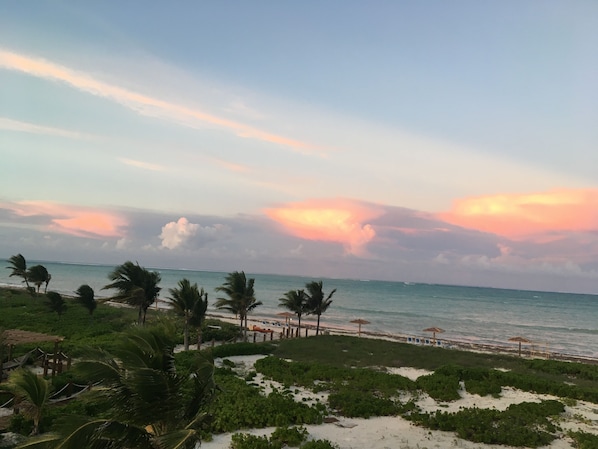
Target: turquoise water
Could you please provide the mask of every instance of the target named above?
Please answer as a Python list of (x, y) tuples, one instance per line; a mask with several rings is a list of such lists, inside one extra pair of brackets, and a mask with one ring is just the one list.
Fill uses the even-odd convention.
[[(348, 323), (355, 318), (362, 318), (372, 322), (363, 328), (367, 331), (425, 337), (430, 337), (422, 329), (434, 326), (445, 330), (441, 337), (451, 340), (509, 346), (515, 346), (507, 340), (514, 336), (523, 336), (554, 352), (598, 358), (598, 295), (591, 295), (526, 291), (473, 287), (421, 284), (409, 284), (397, 282), (338, 279), (318, 279), (302, 277), (246, 273), (255, 279), (256, 298), (264, 303), (256, 309), (255, 315), (271, 320), (284, 309), (278, 308), (278, 300), (287, 291), (301, 288), (311, 280), (323, 280), (325, 294), (337, 288), (331, 307), (322, 317), (322, 325), (353, 330), (356, 325)], [(53, 276), (49, 289), (69, 295), (82, 284), (89, 284), (95, 291), (97, 296), (109, 296), (112, 292), (100, 289), (108, 283), (107, 275), (115, 266), (69, 264), (28, 261), (29, 266), (42, 263)], [(207, 290), (210, 304), (219, 296), (214, 289), (223, 283), (226, 273), (162, 269), (156, 269), (162, 277), (160, 298), (168, 298), (168, 288), (174, 288), (179, 280), (185, 277)], [(21, 285), (19, 278), (9, 278), (10, 270), (0, 269), (0, 285)], [(306, 317), (301, 321), (312, 322), (313, 317)], [(9, 264), (5, 261), (0, 261), (2, 268)]]

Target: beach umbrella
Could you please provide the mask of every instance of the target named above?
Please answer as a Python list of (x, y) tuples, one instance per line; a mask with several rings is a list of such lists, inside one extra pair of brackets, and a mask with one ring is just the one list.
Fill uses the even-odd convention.
[(521, 356), (521, 349), (522, 343), (531, 343), (531, 340), (521, 336), (517, 336), (509, 338), (509, 341), (518, 342), (518, 346), (519, 356)]
[(436, 344), (436, 334), (445, 332), (444, 330), (438, 327), (431, 327), (423, 330), (425, 332), (432, 332), (433, 334), (433, 340), (435, 346)]
[(295, 316), (295, 314), (290, 312), (279, 312), (281, 313), (277, 313), (277, 316), (285, 317), (285, 325), (288, 324), (290, 318), (294, 316)]
[(361, 332), (361, 326), (366, 324), (370, 324), (370, 322), (364, 319), (356, 319), (349, 322), (353, 323), (358, 324), (358, 336), (360, 336)]

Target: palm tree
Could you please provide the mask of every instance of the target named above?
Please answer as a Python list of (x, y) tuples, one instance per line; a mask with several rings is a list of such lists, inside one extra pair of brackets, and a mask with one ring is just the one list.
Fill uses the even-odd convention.
[(9, 277), (16, 276), (23, 278), (23, 283), (24, 281), (28, 290), (30, 286), (28, 282), (27, 268), (27, 264), (25, 258), (21, 254), (17, 254), (10, 257), (8, 261), (11, 265), (5, 268), (12, 269), (12, 271)]
[[(173, 289), (169, 289), (171, 303), (176, 314), (183, 317), (184, 327), (184, 351), (189, 350), (189, 326), (194, 322), (200, 322), (199, 327), (207, 309), (207, 295), (202, 287), (201, 292), (195, 282), (192, 286), (188, 279), (184, 278), (178, 282), (178, 288)], [(198, 335), (198, 342), (200, 337)]]
[[(146, 449), (179, 449), (193, 447), (200, 440), (199, 425), (204, 417), (203, 409), (214, 393), (213, 361), (198, 353), (192, 373), (177, 374), (174, 355), (174, 332), (164, 327), (137, 328), (121, 335), (117, 349), (112, 353), (99, 350), (89, 352), (86, 357), (75, 365), (74, 369), (89, 382), (99, 382), (103, 388), (96, 389), (112, 406), (109, 418), (97, 418), (91, 421), (84, 417), (72, 417), (69, 428), (61, 435), (48, 436), (49, 441), (53, 439), (53, 447), (64, 449), (99, 448)], [(33, 444), (26, 447), (42, 447), (49, 444), (47, 440), (37, 446)]]
[(50, 383), (30, 370), (21, 368), (13, 372), (10, 376), (7, 384), (3, 388), (15, 394), (16, 398), (19, 402), (19, 406), (33, 421), (33, 427), (31, 435), (37, 435), (39, 432), (39, 427), (43, 411), (48, 402), (50, 389)]
[(197, 350), (200, 350), (202, 341), (202, 326), (206, 316), (208, 304), (208, 296), (207, 292), (204, 293), (202, 288), (200, 295), (201, 298), (203, 292), (203, 297), (204, 298), (197, 302), (190, 319), (189, 324), (197, 329)]
[(332, 302), (332, 297), (336, 290), (337, 289), (332, 290), (328, 296), (324, 299), (325, 295), (323, 291), (323, 281), (313, 281), (306, 284), (308, 298), (307, 302), (308, 314), (317, 315), (317, 320), (316, 335), (319, 335), (320, 320), (321, 314), (325, 312)]
[(66, 303), (60, 294), (53, 291), (51, 291), (46, 294), (46, 296), (48, 299), (47, 303), (52, 312), (57, 312), (59, 320), (62, 314), (66, 311), (67, 307)]
[(37, 288), (37, 292), (39, 295), (40, 288), (43, 283), (45, 283), (45, 294), (47, 291), (47, 287), (51, 279), (51, 275), (48, 272), (45, 266), (41, 265), (36, 265), (32, 267), (27, 271), (27, 276), (28, 280), (32, 282)]
[(240, 327), (244, 336), (244, 340), (247, 340), (247, 314), (263, 303), (255, 299), (254, 285), (255, 279), (247, 279), (243, 271), (239, 272), (235, 271), (226, 275), (225, 282), (222, 286), (216, 288), (216, 291), (224, 292), (229, 298), (217, 298), (215, 305), (216, 308), (227, 310), (239, 317), (240, 321)]
[(93, 317), (93, 313), (97, 307), (97, 302), (95, 301), (94, 292), (93, 288), (86, 284), (82, 284), (75, 292), (79, 303), (88, 310), (91, 318)]
[(151, 272), (137, 264), (128, 261), (123, 264), (115, 268), (107, 277), (114, 282), (103, 287), (103, 289), (116, 289), (119, 293), (111, 299), (118, 301), (122, 301), (139, 308), (138, 319), (139, 324), (145, 324), (147, 310), (155, 301), (161, 288), (157, 286), (161, 280), (161, 275), (157, 272)]
[(283, 298), (279, 298), (279, 307), (283, 307), (296, 314), (298, 318), (298, 334), (300, 333), (301, 325), (301, 318), (304, 313), (308, 312), (307, 303), (308, 297), (303, 289), (298, 290), (291, 290), (285, 293)]

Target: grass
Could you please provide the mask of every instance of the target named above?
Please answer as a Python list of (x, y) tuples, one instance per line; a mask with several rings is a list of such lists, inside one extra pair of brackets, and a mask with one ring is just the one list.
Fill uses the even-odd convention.
[[(414, 345), (389, 341), (345, 336), (324, 335), (316, 337), (282, 340), (274, 352), (275, 356), (296, 361), (325, 364), (340, 367), (412, 367), (433, 371), (448, 364), (468, 368), (502, 368), (526, 376), (532, 376), (552, 382), (569, 383), (585, 388), (597, 388), (598, 365), (545, 360), (534, 361), (509, 355), (480, 353)], [(571, 372), (578, 373), (574, 377)]]

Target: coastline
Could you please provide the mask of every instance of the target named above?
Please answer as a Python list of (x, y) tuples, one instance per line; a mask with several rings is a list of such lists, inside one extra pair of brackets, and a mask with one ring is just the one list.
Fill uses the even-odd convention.
[[(437, 337), (436, 341), (442, 344), (436, 346), (448, 350), (453, 349), (484, 353), (501, 354), (517, 356), (520, 351), (516, 345), (511, 346), (495, 345), (483, 343), (475, 343)], [(256, 341), (261, 341), (263, 333), (251, 331), (253, 326), (263, 327), (274, 331), (273, 336), (274, 340), (287, 337), (280, 337), (285, 328), (284, 319), (273, 319), (256, 315), (247, 318), (249, 336), (256, 333)], [(537, 351), (527, 349), (521, 351), (521, 356), (525, 358), (538, 358), (592, 364), (598, 364), (598, 358), (589, 357), (555, 352)], [(390, 333), (372, 332), (362, 328), (360, 335), (364, 338), (382, 339), (404, 343), (431, 346), (431, 344), (425, 344), (426, 338), (420, 335), (420, 343), (411, 343), (407, 340), (414, 336), (400, 333)], [(359, 331), (355, 328), (330, 326), (320, 322), (320, 332), (335, 335), (357, 336)], [(238, 325), (240, 321), (230, 316), (209, 312), (205, 316)], [(305, 335), (306, 328), (309, 336), (315, 335), (316, 326), (309, 320), (307, 323), (301, 322), (301, 337)], [(427, 340), (433, 340), (428, 335)], [(295, 330), (295, 326), (290, 326)]]

